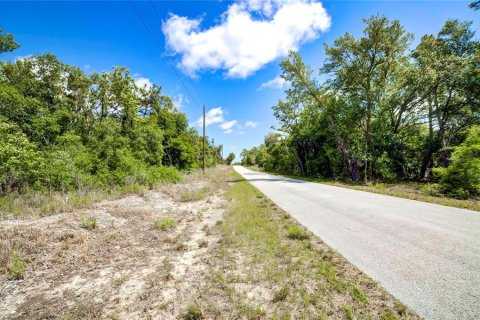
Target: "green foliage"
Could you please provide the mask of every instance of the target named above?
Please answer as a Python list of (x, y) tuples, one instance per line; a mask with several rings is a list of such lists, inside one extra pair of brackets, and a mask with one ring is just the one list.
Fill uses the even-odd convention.
[(164, 218), (162, 219), (156, 219), (154, 222), (155, 227), (158, 229), (164, 230), (171, 229), (175, 228), (177, 224), (176, 220), (168, 218)]
[(233, 162), (235, 158), (235, 154), (233, 152), (229, 153), (229, 154), (225, 160), (227, 165), (231, 165)]
[(305, 240), (309, 238), (309, 236), (307, 232), (302, 228), (298, 226), (294, 225), (290, 225), (287, 230), (288, 234), (288, 237), (291, 239), (301, 240)]
[[(366, 185), (369, 181), (434, 180), (433, 171), (437, 172), (445, 191), (457, 197), (465, 197), (478, 193), (474, 151), (458, 151), (450, 163), (450, 154), (463, 140), (468, 129), (475, 125), (480, 125), (480, 71), (480, 43), (476, 38), (470, 22), (448, 20), (437, 35), (424, 35), (416, 48), (410, 49), (412, 37), (398, 21), (377, 15), (364, 20), (365, 27), (360, 38), (347, 33), (325, 47), (326, 59), (319, 71), (328, 78), (322, 83), (314, 77), (315, 71), (305, 64), (299, 53), (291, 52), (281, 62), (282, 76), (289, 84), (284, 98), (271, 108), (280, 126), (276, 132), (266, 136), (263, 144), (241, 152), (241, 165), (261, 167), (268, 171), (321, 178), (350, 179), (355, 182), (363, 180)], [(455, 157), (472, 159), (455, 161)], [(427, 192), (435, 195), (437, 190), (431, 189)]]
[(92, 230), (96, 228), (98, 223), (98, 220), (94, 217), (86, 217), (82, 218), (80, 223), (80, 227), (88, 230)]
[(203, 319), (203, 315), (202, 310), (199, 304), (195, 302), (190, 304), (189, 305), (183, 318), (183, 319), (188, 320), (198, 320)]
[(452, 163), (447, 168), (437, 168), (436, 172), (440, 179), (441, 186), (449, 193), (458, 198), (462, 199), (467, 198), (471, 195), (477, 195), (480, 191), (480, 127), (476, 126), (471, 128), (464, 142), (457, 146), (452, 148), (453, 152), (451, 158)]
[(13, 251), (10, 257), (7, 267), (9, 273), (11, 278), (15, 280), (22, 279), (23, 279), (25, 271), (25, 263), (20, 257), (17, 251)]
[(11, 51), (15, 50), (19, 46), (14, 40), (14, 38), (12, 34), (8, 33), (3, 33), (2, 29), (0, 27), (0, 54)]
[[(52, 54), (45, 54), (0, 64), (0, 166), (0, 195), (15, 192), (23, 193), (32, 190), (48, 192), (58, 191), (65, 192), (78, 189), (141, 186), (152, 187), (158, 183), (180, 180), (178, 171), (198, 168), (202, 162), (202, 139), (195, 129), (190, 128), (186, 116), (175, 108), (170, 97), (161, 94), (161, 88), (155, 85), (141, 88), (137, 86), (128, 69), (124, 67), (116, 67), (110, 72), (105, 71), (100, 74), (85, 75), (80, 69), (62, 63)], [(213, 142), (206, 139), (206, 166), (213, 166), (222, 161), (220, 154), (221, 146), (216, 147)], [(4, 34), (0, 31), (0, 53), (13, 50), (17, 47), (12, 35)]]

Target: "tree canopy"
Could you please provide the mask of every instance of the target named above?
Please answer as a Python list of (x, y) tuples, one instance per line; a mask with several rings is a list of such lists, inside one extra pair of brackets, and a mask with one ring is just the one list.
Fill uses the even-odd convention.
[(480, 45), (469, 23), (450, 19), (436, 35), (424, 35), (416, 48), (412, 48), (412, 37), (397, 20), (391, 21), (382, 16), (374, 16), (364, 20), (365, 28), (361, 37), (357, 38), (347, 33), (337, 39), (330, 45), (325, 45), (325, 62), (317, 73), (327, 80), (320, 82), (311, 68), (305, 64), (300, 54), (292, 51), (280, 64), (283, 72), (281, 76), (289, 85), (285, 92), (285, 98), (272, 107), (279, 124), (276, 133), (268, 135), (262, 145), (242, 152), (242, 163), (246, 165), (257, 165), (276, 171), (323, 177), (341, 178), (348, 177), (353, 180), (420, 180), (437, 178), (434, 168), (447, 167), (460, 156), (452, 157), (452, 148), (462, 143), (468, 134), (470, 128), (480, 123)]
[[(152, 185), (157, 182), (179, 178), (176, 170), (188, 170), (199, 167), (202, 161), (202, 139), (194, 128), (189, 127), (186, 115), (176, 109), (171, 98), (163, 94), (161, 86), (139, 87), (126, 67), (114, 67), (112, 71), (87, 75), (79, 68), (62, 63), (52, 54), (43, 54), (17, 60), (13, 62), (0, 62), (0, 174), (0, 193), (33, 189), (44, 190), (68, 190), (87, 186), (100, 188), (115, 185), (143, 184)], [(206, 164), (211, 167), (221, 160), (221, 146), (216, 147), (209, 139), (206, 144)], [(12, 35), (0, 33), (0, 54), (18, 47)]]

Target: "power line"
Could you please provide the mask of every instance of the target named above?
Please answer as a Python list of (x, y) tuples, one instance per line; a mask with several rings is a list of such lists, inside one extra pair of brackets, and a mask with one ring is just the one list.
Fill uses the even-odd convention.
[[(154, 35), (150, 29), (145, 22), (143, 18), (140, 13), (135, 6), (132, 0), (128, 0), (135, 13), (152, 39), (154, 43), (160, 51), (162, 51), (161, 47), (158, 42)], [(192, 100), (196, 105), (199, 105), (196, 99), (195, 99), (177, 71), (175, 67), (167, 58), (166, 60), (167, 62), (178, 79), (181, 83)]]
[[(179, 53), (176, 48), (168, 33), (169, 32), (164, 32), (165, 35), (168, 41), (175, 53), (177, 60), (190, 81), (191, 85), (194, 89), (202, 104), (205, 104), (204, 101), (192, 79), (185, 66), (183, 63), (182, 59), (179, 58)], [(152, 0), (149, 1), (153, 8), (156, 15), (158, 19), (159, 25), (161, 20), (161, 19), (155, 5)]]

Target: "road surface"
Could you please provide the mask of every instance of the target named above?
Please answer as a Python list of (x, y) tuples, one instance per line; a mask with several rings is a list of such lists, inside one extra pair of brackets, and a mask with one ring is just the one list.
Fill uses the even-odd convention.
[(346, 258), (357, 267), (376, 280), (388, 291), (424, 318), (429, 319), (480, 319), (480, 212), (471, 211), (343, 188), (276, 176), (249, 170), (240, 166), (234, 166), (235, 170), (277, 204)]

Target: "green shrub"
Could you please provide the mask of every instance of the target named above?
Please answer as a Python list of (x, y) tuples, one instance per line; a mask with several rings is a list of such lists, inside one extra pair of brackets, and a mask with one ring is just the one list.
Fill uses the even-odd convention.
[(91, 230), (96, 228), (97, 226), (98, 221), (96, 218), (92, 217), (86, 217), (82, 219), (80, 223), (80, 227), (86, 229)]
[(7, 266), (8, 271), (12, 279), (18, 280), (19, 279), (23, 279), (25, 271), (25, 263), (20, 257), (18, 253), (19, 252), (14, 251), (13, 252), (10, 257), (10, 260)]
[(451, 164), (446, 168), (437, 168), (434, 172), (440, 179), (440, 184), (446, 192), (452, 196), (463, 199), (468, 198), (469, 196), (478, 194), (480, 190), (480, 126), (477, 126), (470, 129), (469, 133), (465, 141), (458, 146), (452, 148)]
[(432, 183), (428, 183), (424, 185), (423, 184), (420, 188), (420, 191), (425, 194), (431, 196), (438, 196), (440, 193), (440, 185), (438, 184)]
[(155, 227), (158, 229), (165, 230), (175, 228), (177, 224), (176, 220), (168, 218), (167, 218), (160, 219), (156, 219), (154, 222)]
[(297, 226), (293, 225), (288, 227), (288, 236), (290, 239), (303, 240), (308, 239), (309, 237), (307, 233), (301, 228)]
[(201, 308), (198, 303), (191, 303), (188, 307), (184, 316), (184, 319), (187, 320), (199, 320), (203, 318), (203, 314)]

